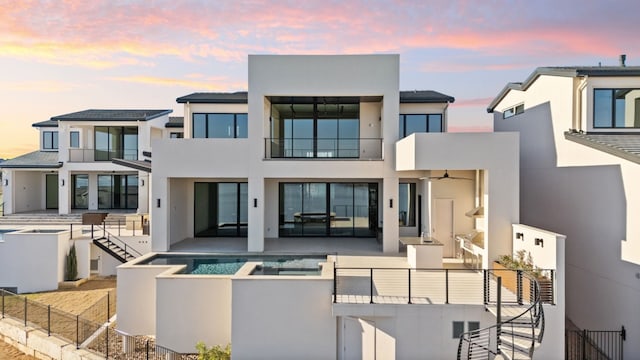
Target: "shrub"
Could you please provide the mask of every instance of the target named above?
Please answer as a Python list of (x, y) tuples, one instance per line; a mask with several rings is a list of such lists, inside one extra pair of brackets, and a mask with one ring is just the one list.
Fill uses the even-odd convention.
[(507, 255), (500, 255), (498, 262), (506, 268), (513, 270), (522, 270), (526, 272), (532, 273), (535, 277), (541, 277), (541, 272), (539, 268), (535, 267), (533, 261), (531, 253), (523, 249), (516, 252), (515, 256)]
[(207, 347), (204, 343), (200, 341), (196, 344), (196, 348), (198, 352), (198, 360), (231, 360), (231, 347), (229, 343), (224, 349), (220, 345), (216, 345), (210, 348)]
[(76, 280), (78, 276), (77, 263), (77, 257), (76, 253), (75, 242), (71, 247), (69, 253), (66, 258), (65, 281), (72, 281)]

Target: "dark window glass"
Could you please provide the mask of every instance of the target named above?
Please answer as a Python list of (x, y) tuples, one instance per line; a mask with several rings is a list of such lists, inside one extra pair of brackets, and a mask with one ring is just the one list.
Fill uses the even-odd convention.
[(440, 114), (432, 114), (428, 115), (428, 132), (442, 132), (442, 115)]
[(613, 94), (612, 90), (608, 89), (605, 90), (601, 89), (595, 89), (594, 92), (594, 127), (599, 128), (605, 128), (612, 127), (612, 119), (613, 109), (612, 105)]
[(248, 136), (248, 115), (246, 114), (236, 114), (236, 138), (247, 138)]
[(137, 160), (138, 156), (138, 127), (108, 127), (98, 126), (94, 128), (95, 134), (95, 148), (94, 159), (97, 161), (109, 161), (114, 158), (122, 158), (130, 160)]
[(460, 337), (464, 332), (464, 322), (462, 321), (453, 321), (452, 330), (452, 337), (455, 339), (459, 339)]
[(206, 138), (207, 136), (207, 121), (206, 114), (194, 114), (193, 117), (193, 133), (192, 137), (195, 138)]
[(98, 209), (136, 209), (138, 205), (138, 175), (98, 175)]
[(71, 131), (70, 134), (70, 147), (73, 148), (79, 148), (80, 146), (80, 133), (77, 131)]
[(184, 137), (184, 133), (180, 132), (171, 132), (170, 134), (170, 138), (182, 138)]
[(209, 113), (211, 114), (193, 114), (193, 138), (247, 138), (248, 132), (247, 114)]
[(279, 215), (279, 236), (338, 236), (351, 237), (356, 236), (371, 237), (376, 235), (378, 217), (377, 208), (377, 184), (361, 183), (281, 183), (280, 187), (279, 196), (280, 211)]
[(399, 226), (404, 227), (412, 227), (417, 225), (415, 223), (416, 219), (415, 211), (416, 207), (415, 203), (416, 195), (416, 183), (399, 183), (399, 207), (398, 205), (399, 212)]
[(466, 324), (468, 324), (468, 330), (466, 331), (471, 331), (478, 330), (480, 327), (480, 322), (476, 321), (470, 321)]
[(88, 174), (76, 174), (72, 176), (72, 187), (73, 195), (72, 193), (73, 202), (72, 207), (75, 209), (88, 209), (88, 193), (89, 189)]
[(308, 101), (308, 103), (296, 103), (296, 98), (290, 103), (274, 103), (271, 107), (271, 157), (318, 158), (358, 158), (360, 151), (359, 126), (359, 103), (350, 104), (328, 103), (322, 98), (305, 99), (297, 101)]
[(630, 89), (594, 89), (593, 124), (594, 128), (640, 128), (640, 89), (628, 88)]
[(194, 233), (196, 237), (234, 237), (247, 235), (248, 209), (248, 188), (247, 183), (195, 183), (194, 190)]
[(43, 132), (43, 149), (58, 149), (58, 132), (56, 131), (47, 131)]
[(443, 114), (402, 114), (400, 117), (399, 134), (401, 139), (414, 133), (433, 132), (443, 132)]

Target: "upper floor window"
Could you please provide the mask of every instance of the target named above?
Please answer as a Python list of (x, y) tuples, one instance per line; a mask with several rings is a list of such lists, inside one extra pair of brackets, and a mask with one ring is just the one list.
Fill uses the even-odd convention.
[(70, 134), (70, 147), (73, 148), (79, 148), (80, 146), (80, 133), (77, 131), (71, 131)]
[(182, 132), (171, 132), (170, 134), (170, 138), (184, 138), (184, 133)]
[(58, 149), (58, 132), (56, 131), (44, 131), (43, 134), (43, 149), (50, 150)]
[(640, 89), (594, 89), (594, 95), (593, 128), (640, 128)]
[(193, 138), (247, 138), (248, 134), (247, 127), (248, 129), (247, 117), (246, 113), (237, 114), (221, 113), (211, 113), (209, 114), (197, 113), (193, 115), (193, 128), (192, 130)]
[(503, 110), (503, 119), (506, 119), (522, 113), (524, 112), (524, 104), (520, 104), (515, 106), (514, 106), (507, 109)]
[(415, 133), (422, 132), (443, 132), (443, 118), (442, 114), (401, 114), (399, 119), (400, 133), (400, 139)]
[(109, 161), (115, 158), (121, 158), (129, 160), (137, 160), (138, 156), (138, 127), (95, 126), (95, 150), (94, 159), (97, 161)]

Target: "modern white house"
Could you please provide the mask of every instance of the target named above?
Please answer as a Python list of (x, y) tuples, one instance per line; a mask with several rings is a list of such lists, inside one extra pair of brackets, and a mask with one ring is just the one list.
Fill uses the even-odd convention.
[(523, 223), (566, 234), (566, 314), (579, 328), (609, 330), (626, 329), (625, 358), (640, 358), (640, 311), (640, 221), (640, 152), (640, 67), (626, 67), (622, 55), (620, 66), (576, 67), (540, 67), (522, 82), (508, 84), (489, 105), (488, 111), (494, 114), (494, 131), (520, 132), (520, 218)]
[[(455, 358), (462, 332), (496, 325), (492, 304), (496, 283), (489, 270), (498, 257), (522, 249), (533, 255), (535, 266), (550, 270), (555, 299), (543, 305), (540, 300), (523, 301), (519, 290), (511, 317), (526, 313), (544, 321), (536, 320), (529, 340), (543, 339), (538, 325), (547, 323), (542, 345), (511, 345), (530, 357), (535, 347), (536, 357), (548, 359), (564, 357), (564, 236), (520, 224), (520, 210), (528, 205), (520, 199), (520, 146), (517, 132), (449, 133), (447, 109), (454, 98), (434, 91), (399, 91), (399, 55), (297, 56), (249, 55), (247, 92), (223, 93), (194, 93), (177, 99), (184, 107), (184, 118), (167, 122), (165, 130), (183, 134), (152, 138), (153, 159), (150, 200), (152, 253), (118, 267), (118, 330), (129, 335), (154, 335), (159, 345), (180, 352), (192, 352), (197, 341), (221, 345), (232, 344), (234, 358), (377, 358)], [(238, 262), (237, 269), (200, 273), (203, 269), (231, 263)], [(494, 327), (484, 335), (492, 348), (501, 348)], [(464, 257), (467, 268), (447, 269), (447, 261)], [(273, 265), (291, 259), (275, 257), (295, 254), (295, 269)], [(303, 266), (311, 255), (319, 258), (312, 267)], [(396, 260), (406, 246), (407, 260)], [(481, 346), (472, 338), (464, 346)]]
[[(53, 117), (49, 120), (33, 124), (40, 132), (40, 149), (2, 163), (4, 215), (9, 214), (57, 209), (59, 214), (68, 214), (75, 211), (97, 210), (104, 211), (113, 210), (136, 213), (148, 213), (149, 180), (146, 161), (150, 156), (152, 138), (170, 137), (166, 124), (172, 123), (168, 115), (173, 111), (144, 109), (130, 110), (99, 110), (91, 109)], [(178, 128), (175, 133), (181, 132)]]

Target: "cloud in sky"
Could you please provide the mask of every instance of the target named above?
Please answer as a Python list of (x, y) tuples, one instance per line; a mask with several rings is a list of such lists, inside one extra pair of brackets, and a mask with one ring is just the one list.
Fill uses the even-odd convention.
[[(632, 10), (615, 2), (580, 1), (580, 6), (546, 1), (496, 1), (481, 7), (476, 2), (460, 1), (310, 1), (295, 3), (283, 1), (180, 1), (130, 2), (97, 0), (91, 1), (37, 2), (4, 2), (0, 15), (0, 54), (60, 64), (64, 63), (92, 67), (151, 65), (157, 56), (168, 55), (191, 61), (214, 59), (218, 61), (245, 61), (247, 53), (322, 53), (402, 52), (413, 49), (462, 49), (483, 54), (508, 55), (552, 55), (560, 53), (615, 56), (625, 47), (626, 31), (636, 26)], [(614, 19), (618, 25), (612, 27), (608, 19)], [(582, 15), (591, 15), (588, 22)]]
[[(495, 0), (482, 2), (467, 0), (308, 0), (295, 2), (283, 0), (192, 0), (178, 1), (94, 0), (26, 1), (0, 0), (0, 65), (3, 70), (3, 85), (0, 89), (0, 97), (10, 104), (11, 123), (0, 121), (0, 154), (18, 155), (25, 142), (37, 147), (37, 136), (30, 124), (52, 116), (91, 107), (141, 107), (174, 108), (178, 116), (181, 110), (173, 101), (177, 97), (193, 91), (233, 91), (247, 88), (247, 54), (308, 54), (401, 53), (401, 89), (433, 89), (457, 97), (449, 116), (453, 128), (474, 129), (477, 122), (487, 122), (486, 106), (507, 81), (522, 81), (536, 66), (615, 64), (618, 53), (628, 53), (630, 64), (640, 57), (640, 51), (635, 40), (640, 2), (620, 0)], [(38, 97), (38, 106), (34, 108), (32, 99)], [(17, 134), (17, 126), (26, 130)]]

